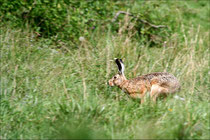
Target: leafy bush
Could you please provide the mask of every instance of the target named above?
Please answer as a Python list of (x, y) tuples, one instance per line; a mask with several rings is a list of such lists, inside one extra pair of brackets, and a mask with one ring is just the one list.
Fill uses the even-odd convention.
[(28, 24), (35, 29), (35, 31), (43, 36), (47, 37), (51, 36), (58, 35), (58, 38), (67, 39), (74, 41), (81, 34), (87, 33), (87, 30), (94, 29), (99, 20), (106, 20), (112, 13), (115, 6), (111, 6), (116, 2), (106, 1), (97, 1), (93, 0), (85, 1), (70, 1), (66, 0), (58, 1), (47, 1), (49, 0), (35, 1), (30, 0), (28, 1), (0, 1), (1, 8), (0, 6), (1, 21), (5, 22), (12, 21), (14, 26), (20, 26)]
[[(106, 31), (107, 27), (111, 27), (112, 32), (119, 32), (122, 26), (133, 26), (132, 30), (126, 27), (123, 33), (133, 32), (134, 38), (143, 43), (148, 43), (152, 46), (162, 46), (167, 37), (176, 30), (180, 30), (181, 24), (188, 23), (188, 20), (184, 21), (177, 20), (175, 18), (180, 16), (179, 13), (172, 13), (167, 5), (171, 3), (172, 4), (171, 8), (176, 8), (184, 10), (185, 14), (182, 16), (193, 15), (202, 18), (199, 20), (205, 21), (206, 19), (196, 13), (184, 4), (175, 3), (163, 1), (158, 2), (154, 1), (119, 1), (109, 0), (105, 1), (99, 0), (83, 0), (79, 1), (75, 0), (63, 0), (59, 1), (39, 0), (35, 1), (31, 0), (26, 1), (20, 0), (12, 1), (14, 0), (2, 0), (0, 3), (0, 17), (1, 25), (9, 24), (15, 27), (20, 27), (24, 29), (27, 26), (35, 31), (38, 36), (46, 37), (56, 41), (60, 40), (68, 42), (74, 46), (78, 43), (78, 38), (81, 36), (89, 37), (91, 33), (98, 28), (101, 31)], [(128, 13), (129, 19), (129, 24), (125, 25), (126, 12)], [(123, 11), (124, 13), (116, 17), (116, 12)], [(199, 4), (203, 7), (207, 6), (206, 2), (202, 2)], [(163, 28), (161, 28), (157, 25), (167, 25)]]

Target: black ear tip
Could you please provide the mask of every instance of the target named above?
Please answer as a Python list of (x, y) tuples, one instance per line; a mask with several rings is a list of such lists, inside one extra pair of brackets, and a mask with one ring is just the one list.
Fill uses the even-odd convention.
[(115, 59), (115, 61), (118, 67), (119, 72), (121, 72), (122, 68), (121, 64), (119, 59)]
[(120, 62), (123, 63), (122, 59), (120, 59)]
[(122, 59), (116, 58), (115, 57), (115, 61), (117, 64), (122, 63), (123, 63)]
[(119, 59), (117, 58), (115, 58), (115, 62), (118, 63), (119, 63)]

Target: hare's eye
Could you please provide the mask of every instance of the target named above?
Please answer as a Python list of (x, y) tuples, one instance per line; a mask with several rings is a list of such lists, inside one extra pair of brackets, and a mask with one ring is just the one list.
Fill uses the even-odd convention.
[(114, 76), (114, 80), (115, 79), (118, 77)]

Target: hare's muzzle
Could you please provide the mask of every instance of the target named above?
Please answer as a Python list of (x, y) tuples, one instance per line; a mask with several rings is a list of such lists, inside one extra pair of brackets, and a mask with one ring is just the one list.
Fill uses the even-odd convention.
[(108, 83), (109, 86), (114, 86), (114, 84), (112, 80), (109, 80)]

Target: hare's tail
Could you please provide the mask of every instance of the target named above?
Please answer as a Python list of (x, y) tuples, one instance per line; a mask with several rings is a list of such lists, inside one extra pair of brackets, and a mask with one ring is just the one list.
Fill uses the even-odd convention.
[(174, 98), (180, 100), (185, 101), (185, 98), (183, 98), (177, 95), (175, 95)]

